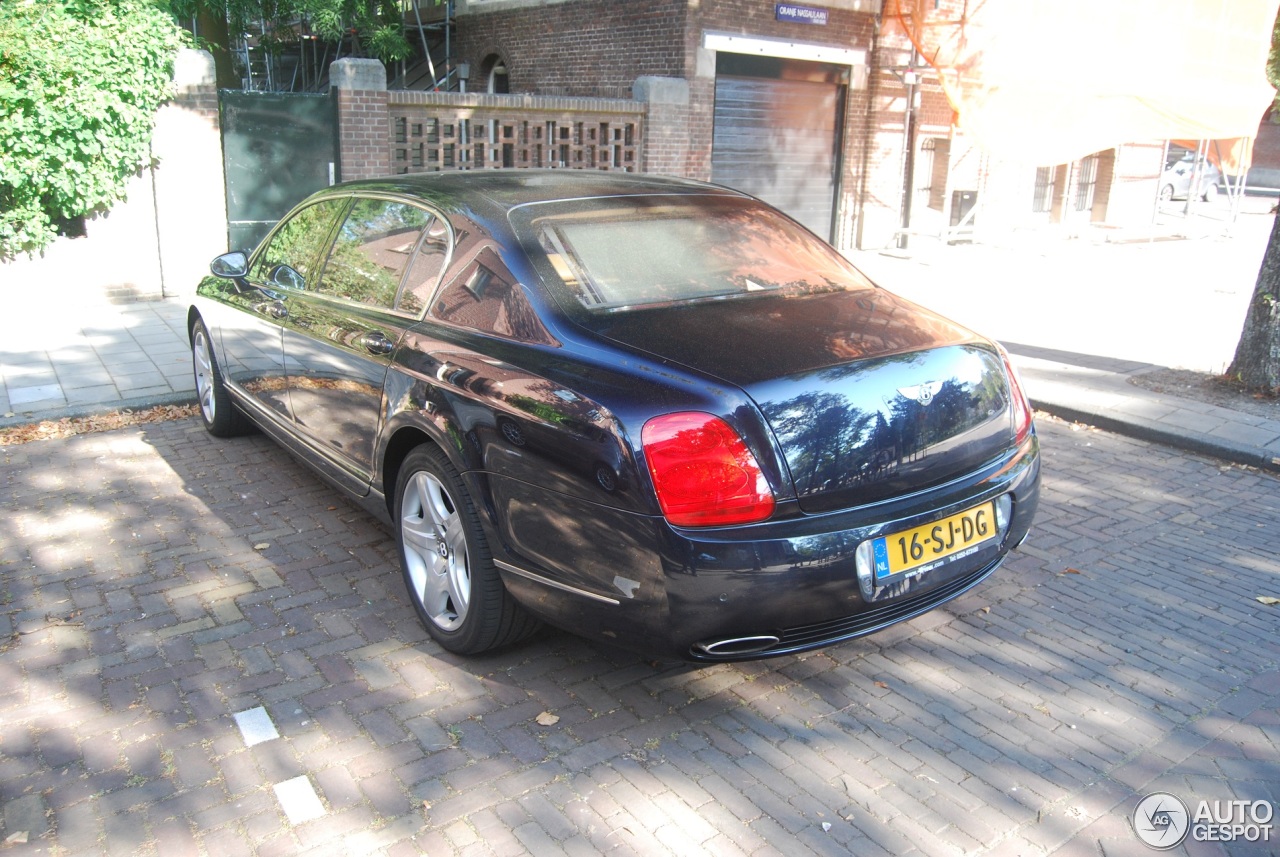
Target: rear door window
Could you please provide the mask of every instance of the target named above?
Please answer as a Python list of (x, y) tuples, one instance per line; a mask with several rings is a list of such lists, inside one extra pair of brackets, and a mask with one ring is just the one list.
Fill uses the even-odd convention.
[(489, 334), (531, 343), (552, 344), (556, 341), (546, 330), (520, 284), (508, 269), (492, 246), (483, 245), (477, 250), (473, 250), (471, 257), (441, 292), (434, 305), (433, 315), (441, 320)]
[(452, 242), (450, 232), (443, 219), (434, 216), (424, 230), (417, 252), (401, 287), (396, 308), (407, 315), (420, 316), (434, 293), (448, 261)]
[[(357, 199), (339, 229), (318, 290), (323, 294), (388, 310), (396, 310), (402, 282), (419, 249), (419, 243), (435, 218), (428, 212), (408, 203), (379, 199)], [(430, 264), (426, 261), (418, 277), (422, 280), (431, 280)], [(403, 311), (412, 312), (407, 305)]]

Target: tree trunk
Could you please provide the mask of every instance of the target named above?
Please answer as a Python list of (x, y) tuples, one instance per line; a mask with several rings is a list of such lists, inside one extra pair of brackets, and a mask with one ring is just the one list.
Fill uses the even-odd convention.
[(242, 82), (234, 67), (230, 49), (231, 42), (228, 23), (224, 4), (218, 4), (220, 12), (216, 12), (201, 4), (196, 12), (195, 31), (205, 42), (199, 46), (207, 49), (214, 56), (216, 75), (216, 84), (218, 89), (240, 89)]
[(1272, 395), (1280, 394), (1280, 297), (1280, 215), (1275, 220), (1259, 272), (1254, 292), (1248, 308), (1234, 358), (1228, 370), (1228, 377), (1241, 383), (1247, 390)]

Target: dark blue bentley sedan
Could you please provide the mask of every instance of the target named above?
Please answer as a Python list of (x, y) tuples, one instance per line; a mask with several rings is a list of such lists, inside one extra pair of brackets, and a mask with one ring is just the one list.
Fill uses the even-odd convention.
[(685, 180), (571, 171), (475, 171), (342, 184), (311, 196), (281, 221), (254, 252), (220, 256), (188, 315), (203, 422), (219, 437), (256, 425), (396, 528), (406, 589), (428, 632), (450, 652), (475, 653), (519, 641), (545, 622), (661, 658), (707, 661), (740, 660), (803, 651), (864, 635), (936, 607), (981, 582), (1027, 536), (1038, 502), (1039, 454), (1032, 412), (1001, 346), (873, 285), (832, 248), (777, 211), (734, 190)]

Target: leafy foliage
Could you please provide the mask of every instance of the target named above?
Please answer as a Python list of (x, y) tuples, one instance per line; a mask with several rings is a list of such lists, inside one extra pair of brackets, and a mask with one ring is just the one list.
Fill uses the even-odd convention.
[(300, 33), (307, 32), (330, 42), (338, 42), (354, 32), (358, 44), (367, 54), (388, 64), (407, 58), (412, 50), (404, 33), (401, 4), (394, 0), (169, 0), (170, 9), (181, 20), (203, 10), (228, 21), (231, 34), (262, 31), (260, 42), (268, 48), (296, 40)]
[(149, 160), (149, 144), (156, 110), (170, 92), (173, 59), (183, 39), (171, 17), (148, 0), (6, 0), (0, 4), (0, 258), (41, 250), (75, 219), (100, 211), (124, 196), (125, 184)]
[(65, 438), (76, 435), (118, 430), (126, 427), (194, 417), (197, 413), (196, 405), (163, 405), (139, 411), (126, 409), (80, 417), (68, 417), (0, 428), (0, 447), (13, 446), (41, 440)]
[(1280, 12), (1278, 12), (1273, 27), (1271, 43), (1266, 66), (1266, 75), (1269, 83), (1278, 90), (1276, 99), (1273, 105), (1273, 110), (1280, 114)]

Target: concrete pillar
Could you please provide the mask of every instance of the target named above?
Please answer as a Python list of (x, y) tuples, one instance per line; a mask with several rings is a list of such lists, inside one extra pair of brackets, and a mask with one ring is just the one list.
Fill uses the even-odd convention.
[(385, 66), (377, 59), (343, 58), (330, 65), (330, 84), (335, 93), (338, 115), (339, 159), (339, 179), (343, 181), (387, 176), (391, 174), (390, 147), (391, 134)]
[(151, 148), (158, 164), (154, 171), (156, 226), (165, 296), (191, 295), (202, 277), (207, 274), (209, 260), (227, 250), (226, 198), (214, 61), (211, 53), (183, 48), (175, 62), (175, 96), (159, 110)]
[(688, 82), (681, 78), (646, 76), (637, 78), (633, 86), (633, 99), (647, 104), (642, 170), (647, 173), (657, 173), (688, 177), (693, 177), (689, 171), (690, 139), (690, 91)]

